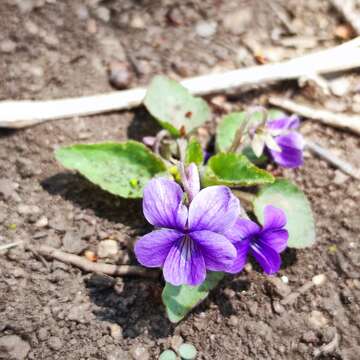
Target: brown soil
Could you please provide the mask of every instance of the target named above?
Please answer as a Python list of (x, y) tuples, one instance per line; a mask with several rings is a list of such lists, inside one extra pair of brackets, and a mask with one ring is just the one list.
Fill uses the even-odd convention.
[[(302, 188), (311, 200), (317, 227), (317, 244), (312, 248), (299, 251), (289, 250), (284, 254), (283, 266), (277, 277), (287, 276), (289, 284), (275, 283), (253, 266), (235, 277), (229, 277), (192, 313), (178, 325), (168, 323), (160, 297), (162, 282), (141, 279), (116, 279), (115, 286), (105, 278), (100, 285), (92, 276), (60, 262), (47, 260), (20, 247), (0, 255), (0, 359), (8, 359), (10, 355), (4, 344), (12, 334), (19, 359), (93, 359), (156, 359), (161, 351), (182, 339), (195, 345), (199, 353), (198, 359), (314, 359), (317, 353), (320, 359), (357, 360), (360, 352), (360, 229), (360, 184), (307, 153), (305, 166), (299, 170), (283, 172)], [(176, 78), (253, 64), (256, 52), (282, 59), (319, 47), (335, 45), (334, 29), (341, 22), (326, 1), (271, 1), (286, 11), (296, 33), (304, 38), (291, 47), (285, 47), (278, 39), (292, 39), (272, 7), (262, 0), (251, 1), (193, 0), (181, 3), (173, 1), (89, 0), (85, 1), (3, 0), (0, 5), (0, 84), (0, 99), (43, 99), (96, 93), (110, 90), (106, 70), (112, 60), (128, 62), (134, 74), (131, 86), (146, 84), (155, 73), (166, 73)], [(140, 202), (120, 199), (103, 192), (76, 174), (67, 172), (55, 162), (53, 152), (57, 147), (78, 142), (135, 139), (154, 133), (157, 127), (142, 109), (134, 111), (58, 121), (16, 132), (0, 130), (0, 244), (21, 241), (33, 244), (42, 243), (61, 248), (65, 237), (72, 237), (73, 252), (81, 252), (86, 247), (95, 251), (100, 240), (112, 238), (120, 243), (122, 263), (136, 263), (129, 249), (138, 235), (148, 232), (149, 228), (142, 216)], [(346, 110), (352, 110), (356, 94), (352, 93), (343, 98), (318, 96), (291, 83), (275, 88), (252, 91), (238, 99), (226, 100), (228, 109), (238, 109), (249, 103), (261, 103), (275, 91), (284, 94), (310, 98), (315, 106), (318, 102)], [(360, 142), (357, 136), (304, 121), (302, 131), (305, 135), (322, 143), (356, 166), (360, 166)], [(325, 274), (327, 279), (324, 285), (312, 288), (299, 296), (292, 304), (282, 306), (279, 300), (319, 274)], [(217, 22), (216, 34), (210, 34), (211, 22)], [(350, 74), (348, 78), (359, 87), (359, 78)], [(209, 26), (198, 30), (199, 22), (204, 22)], [(212, 125), (220, 118), (215, 115)]]

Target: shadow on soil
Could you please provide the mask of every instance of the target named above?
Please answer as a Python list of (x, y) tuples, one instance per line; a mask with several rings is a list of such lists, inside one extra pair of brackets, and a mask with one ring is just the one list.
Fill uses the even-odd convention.
[(123, 328), (123, 338), (135, 338), (142, 334), (148, 335), (152, 338), (162, 338), (171, 335), (175, 326), (167, 318), (161, 299), (162, 286), (160, 281), (155, 281), (131, 278), (133, 279), (124, 279), (121, 283), (110, 289), (103, 290), (92, 287), (88, 287), (91, 300), (98, 308), (94, 313), (99, 320), (118, 324)]
[(148, 136), (154, 136), (162, 129), (153, 117), (148, 113), (144, 107), (141, 107), (134, 112), (134, 116), (127, 130), (127, 135), (129, 139), (138, 140), (136, 141), (142, 142), (143, 137)]
[(0, 129), (0, 139), (3, 138), (9, 137), (11, 136), (17, 132), (16, 130), (8, 129)]
[(82, 209), (91, 209), (97, 217), (103, 218), (115, 223), (120, 223), (130, 227), (138, 233), (143, 233), (147, 231), (148, 227), (145, 220), (142, 215), (141, 199), (124, 199), (113, 195), (92, 184), (81, 176), (77, 174), (68, 172), (61, 172), (42, 181), (41, 184), (44, 189), (52, 195), (58, 195), (68, 201), (70, 201), (78, 206)]

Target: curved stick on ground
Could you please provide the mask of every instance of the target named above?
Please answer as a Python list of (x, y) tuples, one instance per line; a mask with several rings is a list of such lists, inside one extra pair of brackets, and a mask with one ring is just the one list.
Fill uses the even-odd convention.
[(33, 249), (39, 254), (45, 257), (58, 260), (65, 263), (73, 265), (87, 272), (102, 273), (107, 275), (116, 276), (137, 276), (151, 278), (156, 278), (159, 276), (159, 272), (154, 270), (148, 270), (139, 266), (129, 265), (118, 265), (102, 263), (92, 262), (88, 260), (83, 257), (72, 254), (67, 253), (57, 249), (44, 245), (33, 247), (28, 247), (30, 250)]
[(337, 113), (335, 113), (322, 109), (313, 108), (306, 105), (300, 104), (288, 99), (274, 97), (269, 98), (269, 104), (279, 107), (292, 113), (295, 113), (306, 118), (316, 120), (324, 124), (334, 127), (348, 130), (359, 135), (360, 135), (360, 116)]
[[(360, 67), (360, 37), (338, 46), (282, 62), (234, 70), (223, 73), (217, 73), (185, 79), (181, 83), (192, 93), (196, 95), (203, 95), (238, 89), (245, 86), (261, 85), (286, 80), (297, 79), (308, 74), (325, 74), (348, 70)], [(113, 92), (104, 94), (75, 98), (41, 101), (0, 101), (0, 127), (15, 128), (21, 128), (51, 120), (88, 115), (132, 108), (142, 104), (146, 91), (144, 87), (130, 90)]]
[(349, 163), (339, 158), (329, 150), (307, 139), (306, 142), (306, 147), (313, 153), (319, 157), (325, 160), (332, 165), (340, 170), (344, 173), (349, 175), (356, 179), (360, 179), (360, 171), (356, 169)]

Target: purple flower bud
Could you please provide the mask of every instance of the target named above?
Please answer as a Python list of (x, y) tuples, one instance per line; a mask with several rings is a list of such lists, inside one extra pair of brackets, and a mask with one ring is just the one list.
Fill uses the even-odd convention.
[(197, 167), (195, 163), (191, 163), (189, 166), (184, 169), (182, 180), (183, 185), (185, 190), (188, 195), (189, 199), (190, 203), (199, 192), (200, 190), (200, 181), (199, 172)]

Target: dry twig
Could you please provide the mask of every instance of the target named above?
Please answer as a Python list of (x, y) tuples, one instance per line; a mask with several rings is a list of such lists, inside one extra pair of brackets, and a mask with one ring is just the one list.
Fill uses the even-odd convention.
[(281, 304), (284, 305), (289, 305), (293, 304), (298, 297), (302, 294), (303, 294), (315, 286), (320, 286), (324, 284), (326, 280), (326, 276), (323, 274), (318, 274), (320, 275), (316, 275), (311, 279), (313, 280), (308, 281), (303, 285), (293, 292), (292, 292), (282, 300), (281, 299)]
[(353, 0), (329, 0), (332, 5), (341, 15), (348, 23), (353, 29), (356, 33), (358, 35), (360, 35), (360, 15), (359, 13), (355, 11), (355, 1)]
[[(203, 95), (237, 89), (246, 86), (262, 85), (273, 82), (300, 78), (309, 74), (325, 74), (352, 69), (360, 67), (360, 37), (339, 46), (278, 63), (252, 67), (230, 71), (223, 73), (216, 73), (187, 79), (181, 82), (192, 94)], [(130, 90), (113, 92), (105, 94), (82, 97), (43, 101), (6, 101), (0, 102), (0, 127), (21, 128), (50, 120), (95, 114), (99, 113), (132, 108), (141, 104), (146, 92), (144, 87)]]
[(102, 263), (92, 262), (83, 257), (67, 253), (57, 249), (45, 245), (41, 245), (36, 247), (29, 247), (28, 246), (29, 250), (33, 250), (37, 253), (45, 257), (58, 260), (65, 263), (73, 265), (87, 272), (101, 273), (113, 276), (138, 276), (150, 278), (157, 278), (159, 273), (154, 270), (148, 270), (139, 266), (129, 265), (118, 265)]
[(332, 340), (328, 343), (321, 346), (321, 347), (314, 350), (313, 354), (315, 357), (315, 358), (319, 357), (323, 355), (327, 355), (331, 354), (335, 352), (339, 345), (339, 336), (337, 332), (336, 332)]
[(359, 135), (360, 135), (360, 116), (337, 113), (334, 113), (326, 110), (313, 108), (306, 105), (300, 104), (290, 100), (276, 97), (272, 97), (269, 99), (269, 103), (275, 106), (279, 107), (292, 113), (295, 113), (304, 117), (311, 119), (320, 121), (320, 122), (330, 126), (351, 131)]
[(307, 139), (306, 142), (306, 147), (313, 153), (319, 157), (325, 160), (329, 163), (343, 172), (351, 176), (356, 179), (360, 179), (360, 174), (359, 170), (355, 169), (354, 168), (351, 164), (343, 160), (338, 158), (337, 156), (327, 149)]

